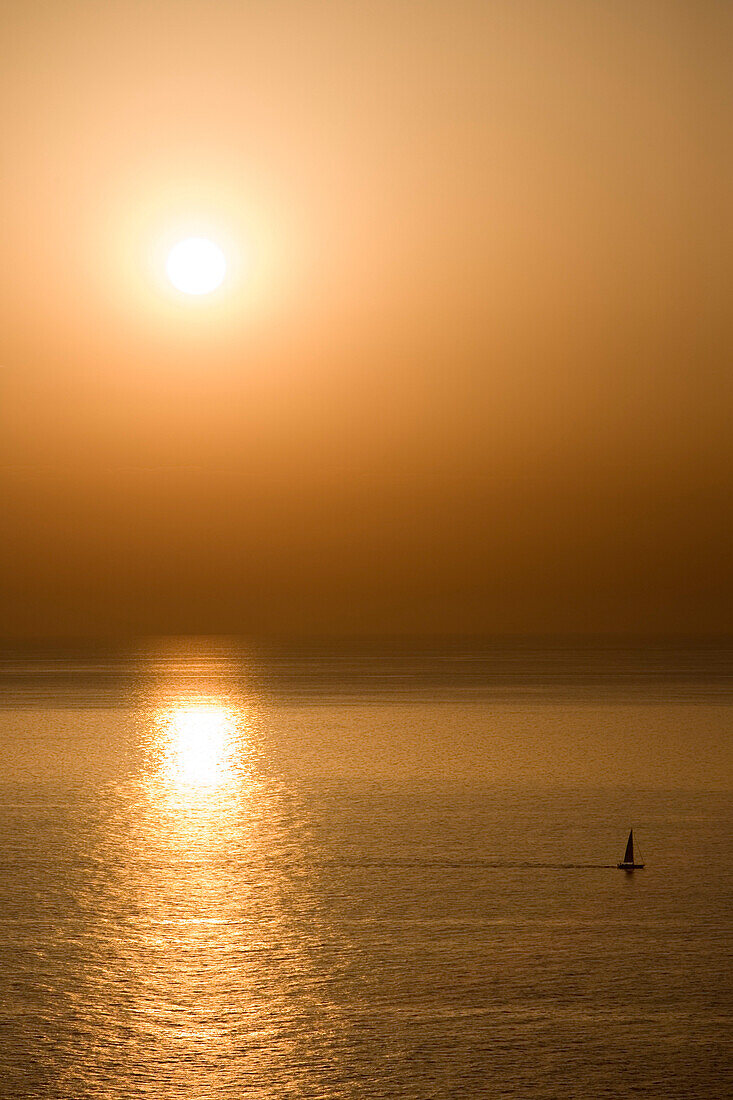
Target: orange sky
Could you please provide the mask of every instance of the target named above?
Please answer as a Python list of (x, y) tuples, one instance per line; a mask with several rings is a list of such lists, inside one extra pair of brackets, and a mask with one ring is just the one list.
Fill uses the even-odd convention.
[[(0, 332), (2, 546), (0, 584), (5, 633), (437, 631), (714, 631), (731, 629), (731, 324), (728, 316), (731, 8), (726, 3), (439, 0), (286, 2), (13, 0), (3, 5)], [(178, 229), (215, 235), (235, 261), (233, 275), (214, 299), (191, 304), (166, 289), (154, 270), (156, 254)]]

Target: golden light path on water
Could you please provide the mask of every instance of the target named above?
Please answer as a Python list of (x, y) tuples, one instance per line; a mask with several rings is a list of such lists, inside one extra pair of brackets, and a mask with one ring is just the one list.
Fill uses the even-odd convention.
[(224, 787), (230, 782), (236, 769), (238, 742), (238, 715), (233, 707), (215, 703), (194, 701), (179, 703), (163, 711), (158, 715), (156, 723), (162, 736), (163, 760), (163, 776), (172, 787), (180, 790)]
[(149, 701), (144, 722), (148, 752), (144, 790), (131, 856), (132, 879), (125, 888), (136, 898), (140, 929), (123, 946), (125, 966), (137, 989), (137, 1010), (146, 1056), (165, 1060), (174, 1097), (235, 1094), (244, 1054), (258, 1030), (275, 1039), (276, 1027), (265, 1012), (255, 963), (263, 946), (289, 940), (288, 925), (269, 880), (277, 881), (268, 853), (267, 833), (272, 815), (278, 816), (264, 784), (251, 771), (251, 719), (245, 707), (225, 690), (212, 691), (209, 683), (197, 694), (188, 680), (179, 686), (169, 683)]
[[(255, 699), (239, 692), (223, 666), (197, 652), (188, 660), (178, 657), (152, 667), (139, 712), (142, 758), (141, 784), (130, 804), (131, 815), (123, 849), (116, 857), (120, 905), (130, 914), (110, 946), (116, 972), (123, 973), (136, 1026), (126, 1041), (129, 1065), (165, 1066), (166, 1100), (242, 1095), (243, 1082), (256, 1082), (262, 1100), (309, 1095), (322, 1070), (312, 1064), (311, 1037), (319, 1019), (338, 1021), (339, 1010), (322, 979), (318, 960), (326, 950), (335, 954), (330, 968), (334, 981), (348, 955), (334, 940), (311, 861), (308, 824), (299, 798), (275, 775), (263, 750), (270, 720)], [(161, 1100), (152, 1072), (135, 1082), (141, 1096)]]
[(203, 859), (221, 853), (227, 842), (249, 836), (262, 808), (256, 792), (258, 785), (251, 773), (250, 721), (244, 709), (226, 696), (197, 696), (193, 695), (157, 705), (150, 725), (152, 758), (146, 786), (150, 810), (157, 821), (158, 841)]

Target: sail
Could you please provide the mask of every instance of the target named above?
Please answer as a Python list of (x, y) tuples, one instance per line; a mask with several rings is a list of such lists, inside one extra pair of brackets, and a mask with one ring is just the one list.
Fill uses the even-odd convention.
[(623, 861), (625, 863), (634, 864), (633, 829), (629, 832), (629, 835)]

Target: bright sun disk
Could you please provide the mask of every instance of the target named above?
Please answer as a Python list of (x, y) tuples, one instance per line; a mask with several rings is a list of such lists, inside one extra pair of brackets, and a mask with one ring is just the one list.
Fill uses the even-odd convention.
[(191, 237), (178, 242), (170, 251), (166, 264), (166, 273), (174, 287), (184, 293), (191, 295), (204, 295), (212, 292), (218, 288), (224, 280), (226, 272), (226, 260), (223, 252), (212, 240), (199, 237)]

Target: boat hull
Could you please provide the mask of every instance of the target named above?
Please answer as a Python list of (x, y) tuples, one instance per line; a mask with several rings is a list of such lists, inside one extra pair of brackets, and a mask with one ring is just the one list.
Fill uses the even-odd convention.
[(630, 872), (637, 869), (643, 869), (645, 865), (644, 863), (634, 863), (620, 862), (617, 864), (617, 868)]

